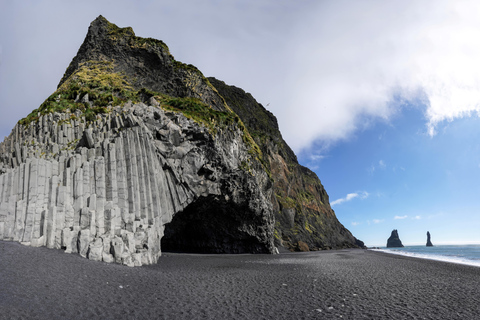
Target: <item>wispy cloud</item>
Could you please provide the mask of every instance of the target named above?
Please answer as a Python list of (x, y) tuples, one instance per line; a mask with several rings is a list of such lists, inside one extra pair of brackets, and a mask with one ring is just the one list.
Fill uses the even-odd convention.
[(393, 218), (396, 220), (400, 220), (408, 218), (408, 215), (400, 216), (397, 215)]
[(311, 161), (318, 161), (322, 160), (327, 157), (326, 156), (321, 154), (311, 154), (309, 157)]
[(392, 169), (393, 172), (396, 173), (398, 172), (396, 171), (400, 171), (405, 172), (406, 170), (404, 167), (400, 166), (394, 166)]
[(360, 222), (351, 222), (352, 227), (353, 226), (357, 226), (361, 224)]
[(339, 204), (350, 201), (356, 198), (365, 199), (369, 196), (369, 193), (365, 191), (357, 193), (350, 193), (345, 196), (347, 197), (341, 198), (331, 202), (330, 204), (332, 207)]
[(378, 163), (371, 164), (371, 165), (367, 170), (370, 174), (374, 174), (377, 169), (381, 170), (385, 170), (387, 167), (387, 165), (384, 160), (382, 160), (382, 159), (378, 161)]
[(421, 218), (421, 216), (419, 215), (415, 215), (417, 216), (411, 218), (414, 220), (420, 220)]
[(374, 224), (378, 224), (383, 222), (385, 220), (383, 219), (374, 219), (372, 220)]
[(379, 163), (378, 164), (380, 169), (386, 169), (386, 162), (385, 164), (384, 160), (379, 160)]

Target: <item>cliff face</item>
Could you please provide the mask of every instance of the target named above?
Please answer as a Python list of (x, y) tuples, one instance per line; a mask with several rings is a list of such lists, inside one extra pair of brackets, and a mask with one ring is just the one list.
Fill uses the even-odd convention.
[[(39, 121), (28, 126), (17, 125), (9, 138), (0, 145), (4, 159), (3, 173), (0, 177), (0, 239), (17, 241), (36, 246), (45, 246), (78, 253), (90, 259), (134, 265), (155, 263), (161, 252), (161, 241), (165, 226), (177, 213), (182, 219), (182, 225), (178, 232), (186, 235), (181, 228), (193, 228), (198, 232), (178, 241), (172, 237), (165, 246), (172, 249), (209, 252), (250, 252), (273, 253), (273, 218), (270, 201), (271, 183), (260, 164), (255, 164), (243, 139), (243, 132), (234, 125), (213, 136), (202, 126), (178, 113), (166, 112), (156, 106), (137, 103), (112, 108), (108, 114), (98, 115), (95, 121), (89, 122), (79, 113), (55, 113), (40, 117)], [(239, 168), (242, 162), (251, 162), (250, 172)], [(206, 220), (203, 226), (197, 220)]]
[(11, 240), (34, 246), (45, 246), (78, 253), (88, 259), (132, 265), (155, 264), (163, 249), (193, 252), (236, 253), (275, 253), (275, 245), (294, 249), (300, 246), (304, 249), (333, 248), (363, 246), (338, 221), (328, 203), (328, 196), (315, 174), (297, 163), (295, 155), (281, 137), (275, 117), (240, 89), (228, 86), (213, 78), (209, 80), (195, 67), (176, 61), (162, 41), (136, 37), (130, 28), (119, 28), (100, 16), (91, 25), (85, 40), (60, 82), (57, 90), (41, 106), (19, 122), (0, 146), (0, 240)]
[(295, 154), (282, 138), (275, 116), (261, 105), (249, 94), (240, 89), (213, 78), (208, 79), (225, 99), (230, 108), (240, 117), (262, 151), (264, 163), (273, 180), (273, 192), (271, 200), (275, 217), (275, 241), (277, 246), (283, 246), (292, 250), (304, 250), (302, 246), (313, 250), (337, 248), (364, 247), (363, 243), (355, 238), (337, 219), (334, 212), (330, 207), (328, 195), (316, 174), (307, 168), (299, 164)]

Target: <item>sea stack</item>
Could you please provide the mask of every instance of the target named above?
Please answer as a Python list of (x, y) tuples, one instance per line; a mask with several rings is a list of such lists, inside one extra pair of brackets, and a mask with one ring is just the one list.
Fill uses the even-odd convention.
[(427, 230), (427, 241), (426, 246), (429, 247), (433, 247), (433, 245), (431, 241), (431, 237), (429, 232)]
[(404, 247), (398, 235), (398, 231), (396, 230), (397, 229), (393, 230), (390, 237), (388, 238), (387, 243), (387, 248), (396, 247)]

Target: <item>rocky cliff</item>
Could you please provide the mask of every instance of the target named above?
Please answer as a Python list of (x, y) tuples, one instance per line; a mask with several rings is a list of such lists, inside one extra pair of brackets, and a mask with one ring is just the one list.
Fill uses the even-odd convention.
[(264, 165), (271, 175), (273, 182), (273, 192), (271, 200), (275, 217), (275, 242), (277, 246), (282, 246), (292, 250), (304, 251), (306, 249), (312, 250), (348, 248), (353, 247), (364, 247), (363, 242), (357, 239), (339, 222), (330, 206), (328, 195), (316, 174), (307, 168), (299, 164), (295, 154), (282, 138), (275, 116), (255, 100), (251, 95), (236, 87), (227, 85), (223, 82), (214, 78), (207, 78), (224, 98), (228, 105), (243, 121), (262, 152)]
[(393, 230), (390, 237), (388, 238), (387, 243), (387, 248), (394, 247), (404, 247), (399, 237), (398, 232), (397, 230)]
[(17, 124), (10, 135), (0, 145), (0, 239), (18, 241), (28, 245), (50, 247), (78, 253), (89, 259), (135, 265), (155, 263), (163, 249), (193, 252), (272, 253), (276, 251), (274, 243), (293, 249), (304, 243), (312, 249), (363, 246), (338, 221), (328, 203), (328, 196), (315, 174), (297, 163), (295, 155), (282, 139), (274, 116), (241, 90), (214, 79), (208, 79), (195, 67), (175, 60), (164, 43), (158, 40), (136, 37), (131, 28), (119, 28), (100, 16), (91, 24), (84, 42), (59, 83), (58, 89), (37, 109)]

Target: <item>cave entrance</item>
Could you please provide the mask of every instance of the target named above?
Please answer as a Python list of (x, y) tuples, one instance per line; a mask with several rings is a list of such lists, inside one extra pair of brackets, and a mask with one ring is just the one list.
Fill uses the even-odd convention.
[(249, 233), (246, 226), (256, 222), (249, 219), (252, 213), (246, 208), (219, 198), (215, 196), (209, 196), (205, 197), (201, 197), (189, 205), (181, 212), (176, 213), (173, 217), (171, 222), (165, 225), (164, 235), (161, 241), (161, 248), (163, 252), (208, 253), (268, 253), (268, 250), (264, 244), (260, 242), (258, 237)]

